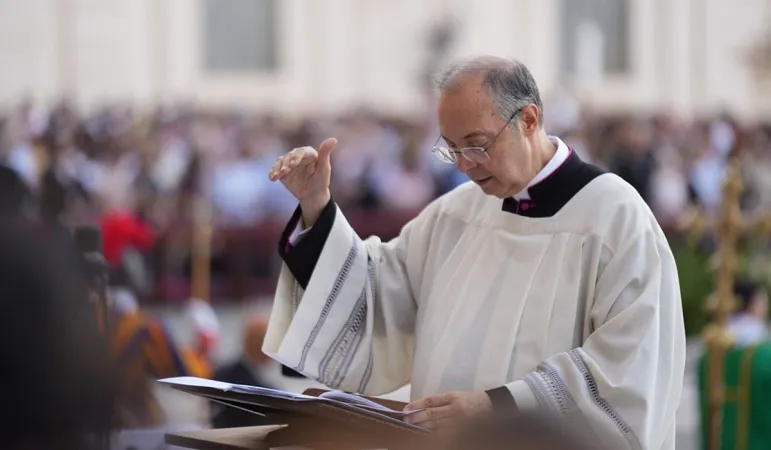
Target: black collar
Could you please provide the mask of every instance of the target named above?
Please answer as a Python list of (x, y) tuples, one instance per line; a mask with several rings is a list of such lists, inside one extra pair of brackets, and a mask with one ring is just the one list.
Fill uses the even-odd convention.
[(538, 183), (528, 188), (530, 199), (525, 199), (518, 201), (513, 198), (503, 200), (502, 209), (503, 211), (526, 217), (551, 217), (563, 207), (583, 188), (595, 178), (606, 172), (600, 168), (582, 161), (578, 155), (571, 149), (570, 155), (554, 172)]

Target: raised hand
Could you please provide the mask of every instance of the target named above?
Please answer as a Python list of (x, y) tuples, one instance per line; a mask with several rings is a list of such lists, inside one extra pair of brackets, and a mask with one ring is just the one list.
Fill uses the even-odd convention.
[(294, 149), (285, 155), (278, 158), (270, 170), (269, 177), (270, 181), (281, 181), (285, 186), (298, 200), (302, 209), (305, 226), (312, 226), (323, 208), (327, 205), (331, 197), (330, 191), (331, 171), (330, 156), (337, 146), (337, 140), (329, 137), (320, 144), (318, 151), (308, 146)]

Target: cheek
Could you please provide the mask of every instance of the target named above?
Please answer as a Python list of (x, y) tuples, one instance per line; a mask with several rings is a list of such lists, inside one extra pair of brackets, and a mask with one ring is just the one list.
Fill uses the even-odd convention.
[(516, 163), (504, 155), (499, 155), (492, 155), (486, 166), (491, 173), (502, 182), (513, 182), (512, 178), (516, 178), (517, 167)]
[(466, 158), (460, 157), (455, 164), (455, 165), (457, 169), (465, 174), (471, 169), (475, 167), (475, 164), (469, 161)]
[(505, 175), (506, 171), (504, 166), (497, 160), (492, 158), (480, 166), (484, 171), (500, 181), (505, 181)]

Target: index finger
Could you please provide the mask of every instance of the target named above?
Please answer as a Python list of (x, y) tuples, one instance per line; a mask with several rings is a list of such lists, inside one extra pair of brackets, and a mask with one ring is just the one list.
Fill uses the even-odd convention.
[(279, 172), (281, 167), (282, 167), (283, 161), (284, 156), (279, 156), (276, 160), (271, 168), (269, 172), (269, 180), (274, 181), (278, 179)]
[(434, 396), (430, 396), (409, 404), (403, 409), (406, 411), (410, 411), (424, 409), (429, 408), (433, 408), (450, 404), (452, 400), (452, 394), (441, 394)]
[(454, 409), (450, 404), (438, 407), (433, 407), (420, 410), (404, 417), (404, 421), (410, 424), (421, 426), (425, 426), (428, 424), (444, 419), (450, 418), (456, 415)]
[(315, 161), (318, 157), (318, 152), (311, 147), (304, 147), (296, 148), (286, 154), (284, 157), (290, 164), (297, 165), (303, 163), (309, 163)]

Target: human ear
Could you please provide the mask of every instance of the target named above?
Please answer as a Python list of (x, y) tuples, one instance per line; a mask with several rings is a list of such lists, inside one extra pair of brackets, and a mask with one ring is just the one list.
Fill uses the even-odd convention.
[(531, 136), (538, 130), (541, 119), (541, 114), (538, 108), (535, 105), (531, 104), (521, 110), (520, 115), (522, 125), (523, 133), (527, 136)]

